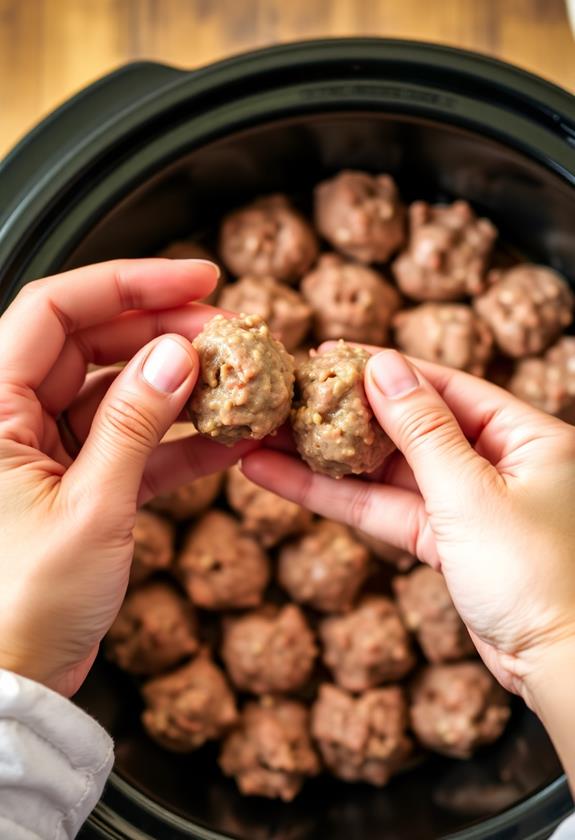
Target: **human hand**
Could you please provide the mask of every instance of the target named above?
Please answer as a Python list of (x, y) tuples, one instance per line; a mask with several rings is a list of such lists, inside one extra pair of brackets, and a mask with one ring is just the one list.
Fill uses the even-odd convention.
[[(209, 294), (217, 280), (217, 267), (204, 261), (155, 259), (111, 262), (82, 268), (27, 285), (0, 319), (0, 666), (41, 682), (68, 696), (81, 685), (96, 655), (101, 640), (115, 617), (126, 591), (133, 548), (132, 530), (138, 504), (202, 475), (225, 468), (251, 447), (248, 442), (229, 449), (197, 437), (157, 445), (183, 408), (198, 376), (198, 358), (189, 341), (215, 312), (213, 308), (189, 302)], [(67, 409), (68, 423), (83, 445), (75, 460), (65, 449), (56, 418)], [(88, 362), (106, 365), (133, 357), (126, 367), (85, 374)]]
[(325, 516), (344, 521), (413, 554), (443, 572), (452, 597), (485, 663), (506, 688), (522, 694), (532, 706), (538, 706), (536, 687), (540, 684), (550, 652), (565, 644), (575, 656), (575, 518), (572, 511), (575, 494), (575, 428), (526, 405), (498, 387), (464, 373), (420, 361), (407, 360), (394, 350), (383, 350), (368, 361), (364, 386), (376, 418), (399, 449), (376, 474), (364, 480), (346, 479), (338, 481), (311, 472), (302, 462), (280, 451), (258, 450), (243, 458), (243, 470), (250, 479)]

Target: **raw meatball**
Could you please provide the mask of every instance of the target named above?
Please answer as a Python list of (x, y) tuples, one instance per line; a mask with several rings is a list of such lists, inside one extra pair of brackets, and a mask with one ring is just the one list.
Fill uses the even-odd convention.
[(415, 660), (408, 635), (395, 605), (389, 598), (382, 596), (367, 596), (347, 615), (325, 618), (320, 625), (319, 632), (323, 647), (323, 660), (332, 671), (336, 683), (347, 691), (359, 692), (376, 687), (385, 682), (402, 679), (414, 666)]
[(181, 521), (196, 516), (208, 509), (219, 494), (223, 478), (223, 473), (215, 473), (200, 478), (179, 487), (170, 493), (157, 497), (149, 502), (148, 506), (155, 510), (168, 515), (177, 521)]
[(136, 584), (142, 582), (154, 572), (168, 568), (172, 563), (174, 555), (174, 529), (172, 524), (163, 518), (148, 510), (142, 509), (137, 511), (133, 533), (134, 543), (134, 550), (132, 563), (130, 571), (130, 584)]
[(142, 722), (149, 735), (163, 747), (176, 752), (190, 752), (202, 746), (206, 741), (221, 737), (237, 720), (237, 714), (234, 697), (222, 672), (211, 660), (207, 652), (202, 652), (195, 660), (168, 674), (156, 678), (146, 683), (141, 690), (147, 707), (142, 714)]
[(306, 778), (317, 775), (319, 771), (319, 761), (311, 743), (309, 727), (309, 712), (302, 704), (291, 700), (266, 698), (262, 701), (248, 703), (241, 714), (239, 725), (224, 741), (219, 761), (220, 767), (227, 776), (234, 776), (241, 792), (245, 795), (280, 798), (288, 803), (298, 794)]
[(257, 200), (225, 216), (220, 233), (220, 253), (227, 268), (236, 276), (249, 275), (260, 276), (270, 275), (281, 281), (293, 281), (307, 271), (316, 258), (318, 251), (318, 245), (315, 233), (304, 217), (293, 208), (285, 196), (272, 195)]
[(370, 551), (377, 559), (393, 565), (400, 571), (407, 571), (417, 562), (417, 558), (402, 550), (384, 541), (364, 532), (359, 529), (355, 529), (355, 533), (357, 537)]
[(292, 603), (280, 608), (270, 605), (238, 617), (229, 618), (224, 622), (222, 650), (222, 658), (236, 688), (256, 694), (275, 694), (296, 691), (302, 687), (311, 675), (317, 653), (314, 636), (301, 610)]
[(294, 361), (282, 345), (272, 337), (267, 326), (259, 316), (251, 315), (228, 319), (218, 315), (206, 324), (200, 334), (194, 339), (193, 344), (199, 355), (201, 367), (200, 377), (188, 404), (191, 419), (200, 433), (227, 445), (232, 445), (243, 438), (260, 439), (271, 433), (288, 418), (293, 393), (294, 373)]
[(479, 746), (495, 741), (501, 734), (508, 720), (510, 713), (508, 696), (481, 663), (470, 662), (445, 665), (434, 665), (426, 667), (415, 680), (412, 693), (411, 722), (413, 730), (421, 742), (430, 749), (457, 758), (469, 758)]
[(197, 652), (199, 647), (196, 621), (192, 605), (170, 584), (162, 582), (148, 582), (139, 587), (129, 591), (116, 619), (109, 631), (106, 641), (106, 650), (108, 657), (129, 673), (147, 675), (156, 674), (173, 666), (183, 659)]
[(574, 299), (567, 283), (558, 273), (547, 267), (521, 263), (505, 272), (493, 271), (489, 277), (493, 284), (484, 295), (475, 301), (476, 311), (489, 325), (500, 348), (507, 354), (514, 357), (536, 354), (546, 349), (549, 345), (572, 320)]
[(311, 717), (311, 730), (325, 764), (329, 771), (339, 778), (349, 782), (364, 781), (377, 786), (382, 786), (404, 765), (412, 750), (412, 744), (406, 733), (408, 718), (407, 705), (401, 688), (397, 686), (371, 690), (358, 697), (354, 697), (334, 685), (325, 684), (320, 687), (319, 697), (312, 708)]
[(397, 315), (394, 321), (396, 342), (399, 348), (409, 355), (469, 372), (477, 376), (482, 376), (491, 355), (493, 339), (489, 328), (473, 311), (469, 306), (462, 304), (425, 303), (410, 310), (404, 310)]
[(366, 548), (354, 538), (351, 531), (344, 525), (326, 520), (322, 520), (313, 524), (310, 530), (297, 539), (286, 544), (280, 551), (278, 570), (279, 583), (295, 601), (325, 612), (339, 612), (350, 608), (369, 571), (369, 554)]
[(296, 348), (304, 338), (311, 324), (312, 310), (299, 293), (270, 276), (255, 277), (247, 276), (225, 287), (219, 299), (219, 306), (234, 312), (260, 316), (268, 325), (273, 335), (290, 351)]
[(426, 566), (420, 566), (408, 575), (395, 578), (393, 586), (398, 602), (399, 609), (406, 625), (417, 637), (423, 651), (428, 660), (435, 663), (465, 658), (475, 653), (475, 648), (464, 624), (455, 609), (442, 574)]
[(312, 518), (310, 512), (298, 505), (275, 494), (255, 484), (243, 475), (238, 466), (229, 469), (227, 483), (227, 496), (230, 506), (241, 516), (244, 530), (254, 535), (264, 547), (271, 547), (292, 534), (298, 534), (309, 526)]
[(564, 336), (548, 350), (543, 358), (524, 359), (519, 362), (514, 375), (509, 384), (509, 390), (521, 399), (549, 413), (562, 416), (575, 405), (575, 336)]
[(197, 605), (206, 609), (223, 609), (252, 607), (260, 604), (270, 576), (269, 563), (266, 555), (256, 540), (242, 532), (240, 525), (230, 514), (215, 509), (205, 513), (187, 534), (182, 551), (176, 562), (176, 568), (191, 599)]
[(464, 296), (481, 292), (484, 287), (484, 277), (487, 264), (497, 233), (495, 227), (486, 219), (478, 218), (466, 201), (457, 201), (450, 205), (431, 205), (418, 200), (409, 207), (410, 225), (410, 236), (407, 249), (393, 262), (392, 269), (400, 289), (408, 296), (417, 300), (455, 300)]
[(342, 338), (351, 341), (380, 345), (385, 343), (392, 318), (401, 303), (398, 293), (379, 273), (372, 269), (334, 254), (322, 255), (316, 267), (304, 277), (301, 287), (303, 296), (309, 303), (313, 311), (313, 325), (316, 338), (320, 341)]
[(394, 449), (394, 445), (375, 419), (364, 392), (363, 377), (369, 354), (363, 349), (340, 342), (334, 347), (324, 353), (313, 356), (296, 370), (296, 395), (291, 416), (295, 442), (299, 452), (312, 470), (339, 478), (349, 473), (358, 474), (375, 470)]
[(319, 184), (315, 190), (315, 223), (320, 234), (338, 250), (362, 262), (384, 262), (403, 244), (405, 237), (405, 209), (400, 199), (396, 184), (391, 176), (383, 174), (374, 176), (360, 171), (343, 171), (336, 176)]
[[(206, 260), (216, 263), (216, 257), (200, 244), (189, 240), (178, 240), (169, 244), (167, 247), (157, 254), (158, 257), (172, 259), (197, 259)], [(225, 282), (224, 272), (220, 272), (217, 284), (214, 291), (200, 301), (212, 305), (216, 303), (221, 289)]]

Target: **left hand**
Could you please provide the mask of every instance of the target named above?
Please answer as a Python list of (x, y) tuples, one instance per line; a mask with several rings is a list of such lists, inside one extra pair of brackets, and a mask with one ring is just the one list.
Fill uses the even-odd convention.
[[(248, 441), (230, 449), (195, 436), (157, 445), (180, 413), (196, 382), (199, 361), (190, 341), (216, 310), (190, 301), (209, 295), (217, 280), (217, 267), (206, 261), (153, 259), (111, 262), (82, 268), (26, 285), (0, 320), (0, 666), (27, 676), (69, 696), (78, 689), (92, 665), (101, 640), (118, 612), (127, 586), (133, 547), (132, 532), (137, 506), (152, 497), (208, 473), (222, 470), (251, 448)], [(67, 409), (68, 424), (83, 444), (75, 459), (65, 450), (56, 418)], [(131, 358), (127, 366), (85, 374), (88, 362), (105, 365)]]

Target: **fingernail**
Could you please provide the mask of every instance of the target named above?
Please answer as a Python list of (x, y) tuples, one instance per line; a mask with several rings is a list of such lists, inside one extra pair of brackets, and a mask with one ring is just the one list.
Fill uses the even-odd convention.
[(221, 271), (218, 265), (211, 261), (211, 260), (199, 258), (186, 258), (184, 259), (178, 259), (177, 262), (186, 264), (188, 263), (192, 266), (200, 264), (210, 269), (213, 273), (217, 282), (221, 275)]
[(418, 380), (413, 370), (401, 354), (392, 350), (388, 350), (373, 356), (369, 363), (369, 369), (371, 377), (378, 389), (388, 398), (397, 398), (407, 394), (419, 386)]
[(144, 363), (142, 374), (147, 383), (157, 390), (163, 393), (174, 393), (190, 374), (192, 367), (192, 358), (186, 349), (179, 342), (166, 336), (153, 349)]

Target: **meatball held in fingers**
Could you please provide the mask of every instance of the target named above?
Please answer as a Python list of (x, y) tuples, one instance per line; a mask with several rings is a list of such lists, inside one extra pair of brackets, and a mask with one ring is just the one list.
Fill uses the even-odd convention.
[(228, 446), (247, 438), (259, 440), (274, 432), (288, 417), (293, 394), (294, 362), (283, 346), (271, 335), (268, 327), (259, 316), (251, 315), (228, 319), (218, 315), (209, 321), (192, 343), (200, 358), (200, 377), (188, 403), (190, 418), (200, 433)]
[(311, 357), (296, 369), (296, 391), (291, 416), (291, 422), (297, 449), (312, 470), (337, 478), (350, 474), (370, 473), (379, 467), (395, 447), (375, 418), (366, 396), (363, 383), (365, 368), (370, 356), (365, 349), (341, 342), (325, 352)]
[(235, 778), (241, 792), (246, 795), (276, 798), (289, 802), (299, 793), (306, 778), (318, 775), (320, 764), (310, 738), (308, 709), (302, 704), (293, 700), (264, 698), (259, 702), (249, 702), (241, 713), (239, 724), (224, 740), (219, 762), (224, 773)]

